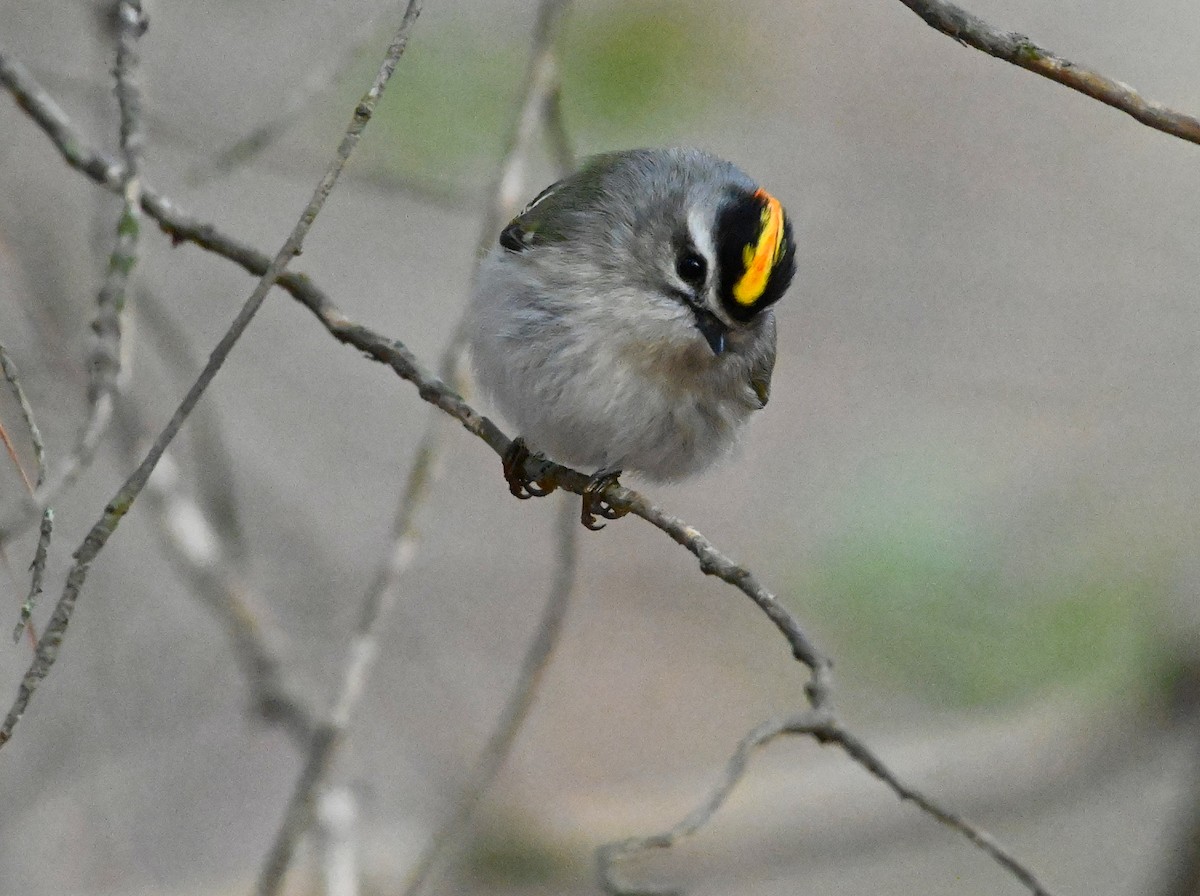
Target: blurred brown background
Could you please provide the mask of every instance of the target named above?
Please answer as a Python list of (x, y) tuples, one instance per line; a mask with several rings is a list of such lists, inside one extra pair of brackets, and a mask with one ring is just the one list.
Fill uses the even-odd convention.
[[(631, 145), (698, 144), (736, 161), (782, 199), (797, 222), (800, 276), (779, 310), (781, 347), (772, 400), (733, 461), (699, 480), (653, 493), (780, 592), (835, 660), (841, 712), (903, 775), (988, 826), (1060, 894), (1153, 894), (1177, 857), (1180, 818), (1194, 786), (1189, 741), (1170, 700), (1196, 640), (1200, 327), (1195, 258), (1200, 221), (1198, 150), (1059, 86), (954, 44), (897, 3), (655, 3), (576, 3), (563, 47), (566, 122), (580, 153)], [(135, 508), (94, 568), (58, 663), (0, 760), (0, 893), (245, 893), (279, 823), (300, 759), (286, 738), (245, 714), (245, 690), (220, 629), (158, 554), (149, 519)], [(583, 537), (580, 582), (565, 635), (536, 708), (457, 868), (438, 892), (592, 893), (591, 850), (603, 840), (666, 828), (702, 798), (741, 735), (763, 718), (799, 707), (804, 676), (762, 614), (657, 532), (630, 518)], [(287, 640), (286, 658), (319, 701), (328, 699), (426, 414), (412, 387), (334, 343), (289, 297), (274, 294), (203, 401), (220, 417), (232, 452), (251, 579)], [(377, 892), (390, 892), (464, 780), (510, 685), (549, 583), (553, 503), (512, 501), (490, 451), (456, 430), (381, 662), (337, 773), (360, 797), (365, 858)], [(506, 0), (453, 4), (429, 0), (385, 106), (297, 261), (354, 318), (401, 339), (431, 364), (450, 332), (469, 282), (482, 207), (524, 67), (534, 5)], [(190, 211), (273, 253), (304, 204), (400, 13), (373, 1), (246, 3), (153, 4), (141, 48), (150, 133), (146, 179)], [(714, 826), (678, 852), (635, 865), (649, 880), (679, 880), (696, 893), (1013, 893), (1021, 888), (993, 864), (833, 754), (799, 742), (772, 746)], [(68, 450), (83, 407), (87, 334), (117, 205), (61, 162), (43, 136), (7, 98), (0, 105), (0, 338), (21, 366), (54, 462)], [(1200, 110), (1200, 19), (1187, 4), (973, 0), (971, 10), (1186, 111)], [(0, 45), (27, 64), (94, 141), (114, 146), (115, 113), (98, 2), (0, 2)], [(243, 271), (146, 228), (136, 279), (178, 315), (202, 360), (253, 286)], [(71, 551), (128, 469), (108, 450), (58, 509), (60, 526), (45, 604), (57, 597)], [(307, 79), (326, 84), (264, 156), (225, 175), (210, 172), (215, 155), (303, 91)], [(130, 389), (159, 427), (184, 391), (171, 369), (137, 334)], [(6, 613), (16, 619), (31, 540), (9, 545)], [(27, 644), (0, 650), (0, 681), (13, 691), (30, 658)], [(8, 466), (0, 496), (17, 502), (20, 480)], [(526, 186), (530, 197), (552, 176), (544, 160)], [(12, 404), (0, 404), (4, 425), (21, 432)], [(371, 36), (358, 63), (332, 75)]]

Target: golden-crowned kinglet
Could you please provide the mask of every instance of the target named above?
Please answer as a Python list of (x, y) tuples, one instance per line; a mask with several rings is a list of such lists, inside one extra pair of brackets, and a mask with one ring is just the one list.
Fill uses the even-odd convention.
[[(505, 228), (479, 268), (470, 315), (470, 338), (477, 380), (532, 448), (563, 464), (596, 471), (584, 496), (583, 523), (596, 529), (595, 517), (616, 518), (601, 494), (622, 470), (634, 471), (655, 480), (675, 480), (701, 471), (729, 450), (748, 415), (766, 405), (776, 350), (776, 325), (771, 307), (782, 295), (793, 278), (795, 249), (791, 225), (780, 203), (735, 166), (700, 150), (672, 148), (612, 152), (591, 158), (579, 171), (544, 190)], [(526, 481), (521, 471), (528, 450), (520, 439), (504, 462), (511, 492), (521, 498), (549, 493), (554, 483)]]

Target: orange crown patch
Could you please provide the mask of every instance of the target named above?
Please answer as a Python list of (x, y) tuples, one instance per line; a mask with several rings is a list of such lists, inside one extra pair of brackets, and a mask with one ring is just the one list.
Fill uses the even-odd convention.
[(768, 283), (772, 269), (784, 253), (784, 214), (781, 204), (764, 190), (760, 189), (753, 194), (765, 204), (761, 213), (761, 222), (758, 237), (755, 243), (744, 247), (742, 256), (744, 273), (733, 286), (732, 293), (734, 299), (739, 305), (752, 306), (762, 295)]

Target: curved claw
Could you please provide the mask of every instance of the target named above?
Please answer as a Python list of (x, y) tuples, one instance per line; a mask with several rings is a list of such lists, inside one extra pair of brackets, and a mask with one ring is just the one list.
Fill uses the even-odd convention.
[(600, 471), (593, 475), (584, 489), (582, 497), (581, 522), (588, 530), (597, 531), (604, 528), (604, 524), (596, 521), (597, 516), (610, 521), (627, 515), (628, 510), (614, 508), (605, 499), (603, 493), (611, 486), (619, 485), (619, 478), (621, 471)]
[(531, 480), (524, 475), (523, 468), (525, 461), (532, 455), (523, 439), (515, 438), (502, 458), (502, 468), (511, 494), (521, 500), (548, 495), (557, 489), (558, 485), (553, 479)]

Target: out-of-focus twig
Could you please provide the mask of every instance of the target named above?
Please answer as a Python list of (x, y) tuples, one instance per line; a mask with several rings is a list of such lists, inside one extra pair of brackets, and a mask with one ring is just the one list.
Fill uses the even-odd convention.
[(325, 786), (317, 799), (315, 826), (324, 896), (358, 896), (361, 891), (357, 832), (358, 812), (354, 794), (345, 786)]
[(30, 480), (11, 437), (0, 420), (0, 440), (27, 492), (32, 492), (35, 487), (34, 482)]
[(260, 122), (249, 132), (235, 140), (204, 163), (196, 166), (184, 177), (189, 186), (198, 186), (216, 178), (225, 176), (252, 162), (296, 124), (298, 118), (317, 98), (331, 87), (365, 48), (376, 34), (380, 20), (389, 6), (381, 4), (376, 14), (366, 16), (354, 26), (357, 33), (335, 58), (317, 58), (306, 67), (306, 76), (301, 84), (293, 85), (293, 92), (274, 108), (266, 119)]
[[(245, 539), (238, 504), (233, 460), (223, 434), (218, 414), (211, 403), (200, 403), (191, 418), (191, 445), (197, 484), (198, 500), (211, 528), (218, 532), (228, 557), (236, 561), (244, 557), (246, 550)], [(202, 366), (190, 338), (176, 317), (151, 289), (141, 288), (137, 293), (138, 322), (182, 390), (190, 384), (192, 371)]]
[(358, 103), (334, 157), (295, 226), (281, 248), (267, 264), (252, 294), (213, 350), (204, 368), (142, 461), (115, 495), (74, 554), (75, 562), (68, 574), (66, 584), (40, 642), (33, 661), (19, 685), (17, 696), (0, 727), (0, 747), (7, 743), (37, 687), (51, 669), (90, 567), (144, 487), (162, 456), (244, 332), (288, 264), (301, 250), (304, 238), (332, 189), (372, 115), (381, 94), (407, 44), (410, 29), (419, 12), (417, 0), (410, 0), (402, 25), (395, 37), (373, 85)]
[[(539, 126), (545, 128), (559, 177), (564, 176), (575, 168), (575, 158), (562, 120), (560, 82), (557, 48), (570, 0), (541, 0), (535, 25), (530, 57), (520, 95), (521, 101), (509, 134), (502, 161), (490, 193), (490, 200), (480, 228), (476, 253), (479, 258), (492, 246), (502, 225), (517, 213), (527, 190), (526, 177), (532, 145)], [(439, 373), (442, 379), (461, 388), (461, 367), (468, 340), (462, 316), (440, 358)]]
[(598, 873), (603, 890), (613, 896), (676, 896), (680, 890), (630, 884), (618, 876), (615, 864), (628, 857), (648, 850), (670, 848), (679, 840), (696, 833), (712, 819), (744, 776), (753, 754), (781, 735), (806, 735), (822, 744), (838, 746), (855, 762), (886, 785), (902, 800), (910, 801), (936, 820), (960, 834), (1004, 868), (1036, 896), (1050, 896), (1050, 892), (1035, 875), (985, 831), (957, 814), (942, 807), (911, 786), (905, 784), (861, 741), (842, 726), (830, 713), (811, 709), (781, 720), (770, 720), (759, 725), (743, 738), (728, 761), (722, 777), (706, 799), (673, 827), (661, 833), (631, 838), (604, 846), (598, 852)]
[(337, 751), (349, 726), (375, 661), (381, 629), (398, 598), (400, 582), (411, 561), (414, 551), (412, 528), (413, 517), (432, 481), (427, 464), (433, 461), (432, 456), (425, 456), (411, 468), (393, 527), (389, 553), (381, 563), (365, 596), (337, 696), (328, 715), (319, 725), (311, 741), (302, 770), (294, 787), (283, 822), (260, 875), (256, 892), (262, 896), (277, 893), (281, 886), (296, 845), (311, 823), (315, 795), (324, 784)]
[[(35, 490), (45, 482), (46, 466), (44, 442), (31, 405), (21, 383), (18, 369), (4, 347), (0, 344), (0, 368), (19, 405), (32, 445), (36, 469)], [(34, 557), (31, 566), (31, 581), (28, 595), (21, 607), (18, 621), (13, 632), (13, 643), (18, 642), (28, 626), (38, 597), (42, 590), (54, 520), (52, 508), (46, 507), (43, 511)]]
[[(167, 557), (201, 600), (211, 609), (223, 626), (248, 687), (254, 712), (265, 721), (280, 724), (298, 746), (308, 745), (315, 729), (315, 714), (299, 687), (286, 676), (273, 630), (263, 624), (256, 607), (263, 605), (249, 584), (237, 572), (227, 552), (228, 540), (205, 512), (184, 490), (178, 465), (170, 451), (165, 451), (144, 488), (142, 502), (158, 519), (154, 528)], [(124, 398), (118, 401), (114, 423), (126, 454), (136, 463), (146, 428), (135, 403)]]
[(447, 849), (459, 841), (477, 806), (504, 764), (532, 706), (544, 674), (559, 641), (574, 584), (578, 557), (578, 513), (574, 502), (562, 495), (556, 517), (557, 544), (555, 549), (556, 567), (553, 582), (532, 641), (527, 650), (517, 679), (467, 784), (458, 795), (452, 813), (434, 836), (415, 864), (402, 896), (418, 896)]
[(527, 168), (531, 149), (539, 126), (547, 129), (560, 177), (574, 168), (574, 158), (558, 112), (560, 85), (557, 45), (565, 20), (570, 0), (544, 0), (539, 4), (529, 61), (520, 93), (521, 102), (509, 134), (501, 165), (490, 195), (491, 199), (480, 229), (478, 248), (479, 254), (490, 248), (501, 226), (516, 213), (527, 189)]
[(899, 0), (933, 28), (963, 44), (1052, 80), (1126, 113), (1144, 125), (1193, 143), (1200, 143), (1200, 120), (1144, 97), (1129, 85), (1108, 77), (1093, 69), (1070, 61), (1035, 43), (1023, 34), (1001, 31), (966, 10), (943, 0)]
[(136, 263), (141, 217), (141, 162), (145, 141), (141, 108), (141, 92), (137, 82), (137, 41), (148, 26), (139, 0), (118, 0), (114, 5), (114, 26), (117, 48), (114, 72), (120, 116), (120, 144), (123, 167), (121, 188), (123, 204), (116, 230), (116, 240), (108, 265), (108, 272), (97, 302), (98, 308), (92, 327), (96, 338), (89, 364), (90, 377), (88, 395), (93, 414), (99, 414), (99, 405), (110, 405), (103, 415), (110, 416), (112, 399), (121, 371), (121, 315), (124, 309), (129, 277)]

